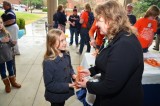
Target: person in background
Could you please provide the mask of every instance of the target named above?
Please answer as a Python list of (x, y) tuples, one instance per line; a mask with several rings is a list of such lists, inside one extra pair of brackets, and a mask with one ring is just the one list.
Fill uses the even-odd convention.
[[(159, 8), (155, 5), (153, 5), (149, 7), (145, 14), (143, 18), (141, 18), (138, 20), (137, 21), (134, 26), (137, 30), (138, 32), (138, 36), (137, 36), (139, 41), (140, 41), (142, 48), (144, 53), (148, 52), (148, 49), (150, 45), (151, 45), (153, 40), (154, 34), (157, 30), (157, 21), (155, 19), (159, 14), (160, 13)], [(149, 29), (146, 31), (151, 31), (149, 32), (143, 33), (147, 30), (144, 29)]]
[(53, 28), (58, 28), (58, 19), (57, 12), (53, 14)]
[(3, 1), (3, 7), (5, 11), (5, 13), (1, 15), (4, 25), (11, 35), (11, 38), (15, 41), (17, 41), (16, 45), (14, 47), (14, 51), (15, 55), (20, 55), (20, 52), (18, 46), (18, 34), (19, 28), (16, 22), (16, 14), (12, 11), (11, 7), (11, 3), (7, 1)]
[(60, 4), (58, 7), (57, 12), (57, 17), (58, 25), (58, 29), (62, 30), (65, 34), (65, 29), (66, 23), (67, 21), (66, 16), (64, 12), (65, 12), (63, 7), (64, 6)]
[[(108, 41), (105, 41), (104, 46), (104, 48), (100, 50), (96, 57), (95, 64), (95, 66), (91, 67), (89, 70), (85, 69), (84, 70), (80, 70), (80, 78), (82, 78), (82, 82), (77, 82), (77, 86), (80, 87), (86, 87), (89, 93), (94, 94), (96, 95), (96, 99), (93, 105), (94, 106), (142, 106), (143, 104), (143, 95), (142, 80), (142, 76), (144, 68), (143, 54), (140, 43), (139, 42), (135, 34), (133, 34), (137, 31), (132, 27), (129, 21), (127, 16), (126, 11), (118, 1), (114, 0), (108, 0), (102, 4), (100, 4), (96, 7), (95, 11), (97, 23), (96, 24), (100, 29), (100, 33), (105, 35)], [(99, 73), (100, 73), (101, 75), (98, 82), (91, 82), (85, 77), (88, 76), (93, 76)]]
[[(99, 49), (103, 42), (104, 35), (102, 34), (100, 34), (100, 29), (99, 29), (97, 25), (96, 27), (96, 20), (94, 20), (94, 22), (90, 30), (89, 29), (90, 43), (94, 48)], [(95, 37), (94, 39), (94, 35), (96, 33)]]
[(157, 27), (159, 28), (157, 28), (156, 37), (155, 45), (153, 49), (159, 51), (160, 38), (160, 18), (158, 17), (156, 18), (158, 25)]
[(80, 16), (80, 22), (81, 26), (80, 35), (81, 38), (80, 43), (80, 48), (78, 52), (76, 53), (80, 55), (81, 55), (83, 51), (84, 46), (86, 43), (87, 47), (87, 52), (90, 52), (91, 47), (89, 41), (90, 43), (89, 31), (87, 27), (88, 19), (89, 15), (87, 14), (92, 11), (91, 10), (90, 4), (87, 3), (86, 5), (85, 3), (85, 7), (84, 12), (83, 10)]
[(57, 29), (52, 29), (48, 32), (47, 36), (46, 47), (47, 48), (46, 52), (44, 56), (43, 65), (43, 75), (45, 87), (45, 99), (51, 103), (51, 106), (64, 106), (66, 100), (73, 95), (74, 95), (74, 87), (75, 85), (73, 81), (72, 83), (72, 79), (76, 79), (76, 74), (75, 74), (71, 64), (71, 60), (68, 51), (66, 51), (67, 41), (66, 43), (66, 38), (64, 34), (61, 30)]
[(12, 11), (11, 4), (11, 3), (7, 1), (3, 1), (3, 7), (5, 11), (5, 13), (1, 15), (1, 17), (3, 21), (3, 23), (6, 28), (9, 32), (11, 36), (11, 39), (17, 42), (15, 46), (13, 48), (13, 53), (14, 51), (13, 56), (13, 66), (15, 73), (16, 76), (16, 66), (15, 59), (15, 55), (20, 55), (20, 53), (18, 45), (18, 34), (19, 28), (16, 22), (16, 14)]
[[(10, 35), (9, 33), (5, 28), (3, 24), (2, 19), (0, 19), (0, 71), (1, 77), (5, 86), (5, 90), (7, 94), (8, 93), (11, 91), (10, 83), (13, 87), (17, 88), (21, 88), (21, 85), (17, 83), (16, 82), (15, 73), (13, 67), (13, 55), (12, 48), (16, 43), (16, 41), (12, 41), (11, 37), (10, 39)], [(6, 66), (9, 74), (9, 78), (6, 74), (6, 68)]]
[(132, 4), (127, 4), (127, 15), (132, 26), (136, 23), (136, 16), (132, 14), (133, 6)]
[(77, 16), (77, 10), (75, 7), (73, 10), (73, 15), (70, 15), (69, 18), (70, 30), (71, 38), (70, 36), (70, 41), (69, 45), (71, 46), (73, 43), (73, 39), (75, 33), (75, 39), (76, 47), (78, 47), (78, 32), (79, 28), (78, 30), (79, 26), (79, 22), (80, 18), (78, 14)]

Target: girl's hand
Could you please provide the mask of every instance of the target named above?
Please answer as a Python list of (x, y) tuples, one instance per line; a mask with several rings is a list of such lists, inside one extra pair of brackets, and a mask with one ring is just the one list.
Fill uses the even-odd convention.
[(9, 42), (9, 37), (3, 37), (1, 41), (1, 42), (5, 42), (3, 43), (8, 42)]
[(77, 75), (75, 74), (73, 74), (72, 77), (74, 80), (76, 79)]
[(16, 41), (12, 41), (13, 44), (16, 44), (18, 42)]
[(74, 83), (69, 83), (69, 87), (71, 88), (75, 88), (75, 83), (73, 82)]

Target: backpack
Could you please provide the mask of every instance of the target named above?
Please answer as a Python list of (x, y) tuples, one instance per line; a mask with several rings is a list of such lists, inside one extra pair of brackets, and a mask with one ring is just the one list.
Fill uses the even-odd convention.
[(148, 23), (148, 26), (144, 28), (143, 29), (139, 36), (138, 35), (138, 40), (139, 40), (142, 47), (143, 48), (148, 48), (152, 43), (154, 37), (154, 33), (152, 28), (152, 24), (150, 23)]
[(89, 29), (91, 28), (94, 21), (94, 16), (92, 12), (88, 12), (88, 18), (87, 29), (91, 30)]

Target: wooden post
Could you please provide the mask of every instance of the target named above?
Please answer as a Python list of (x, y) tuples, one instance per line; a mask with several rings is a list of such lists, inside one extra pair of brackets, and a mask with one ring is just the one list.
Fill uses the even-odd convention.
[[(56, 12), (58, 4), (58, 0), (47, 0), (48, 16), (48, 24), (51, 25), (53, 24), (53, 14)], [(48, 27), (48, 31), (49, 30), (53, 27)]]

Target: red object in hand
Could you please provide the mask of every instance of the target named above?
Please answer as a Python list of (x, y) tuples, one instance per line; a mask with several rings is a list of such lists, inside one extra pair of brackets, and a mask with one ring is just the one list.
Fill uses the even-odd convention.
[(80, 70), (84, 69), (84, 67), (82, 66), (78, 66), (77, 69), (77, 76), (76, 81), (82, 81), (80, 74)]
[[(82, 66), (78, 66), (77, 69), (77, 73), (76, 82), (81, 82), (82, 80), (80, 74), (80, 70), (84, 69), (84, 67)], [(78, 89), (80, 88), (76, 86), (75, 88)]]

